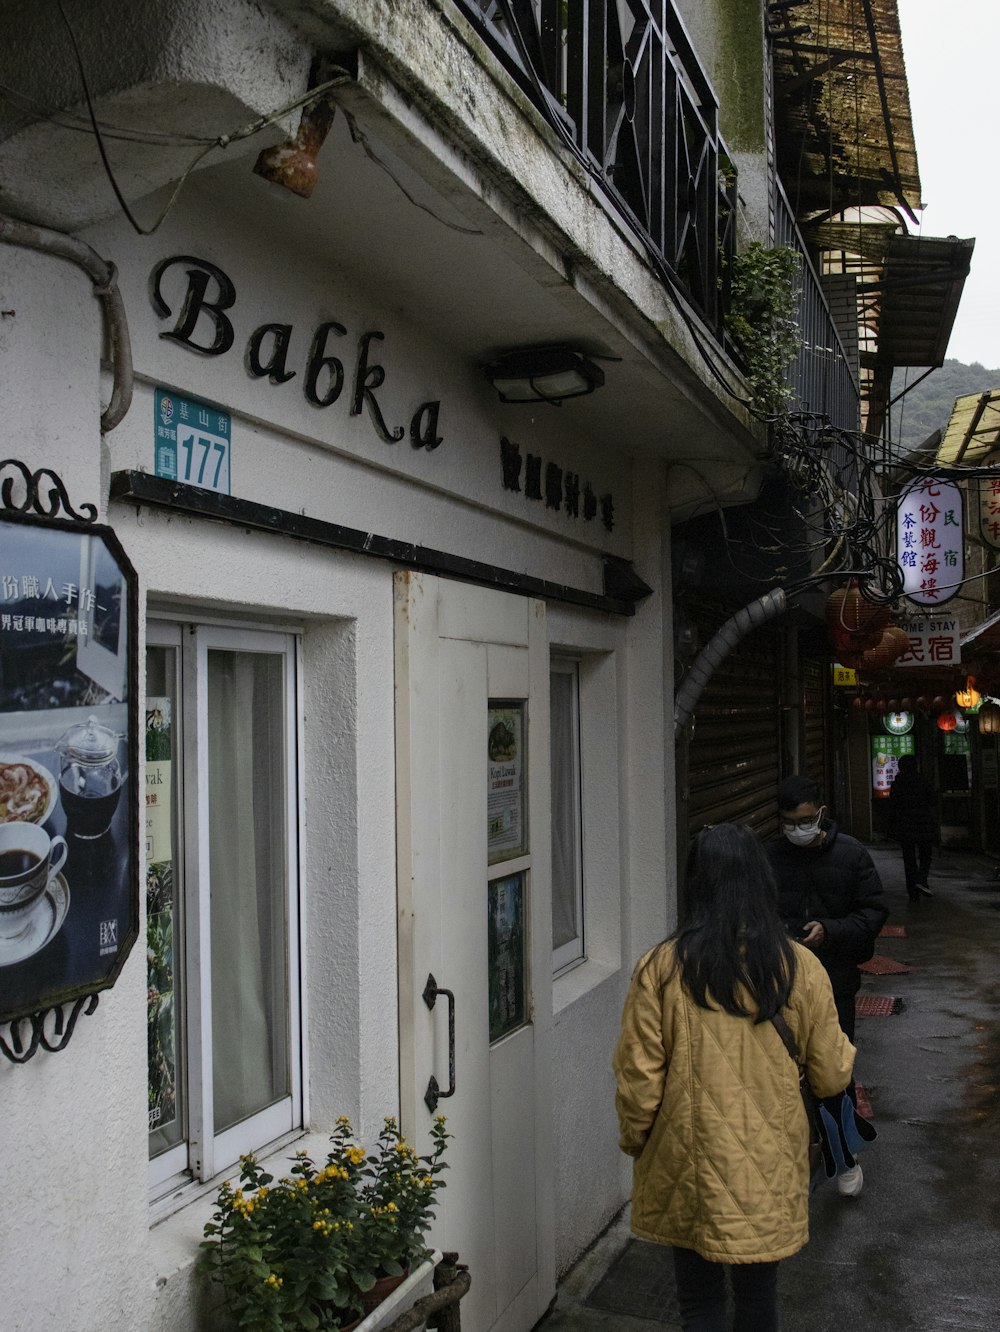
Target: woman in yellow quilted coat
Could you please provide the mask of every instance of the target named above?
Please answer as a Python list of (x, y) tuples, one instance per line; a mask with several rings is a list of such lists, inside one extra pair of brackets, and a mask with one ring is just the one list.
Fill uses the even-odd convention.
[(770, 1018), (781, 1012), (793, 1033), (812, 1088), (820, 1098), (840, 1093), (851, 1079), (855, 1050), (839, 1027), (829, 979), (814, 953), (789, 938), (778, 917), (776, 891), (769, 864), (753, 831), (740, 825), (722, 824), (703, 830), (694, 841), (688, 866), (686, 919), (680, 929), (639, 961), (628, 992), (614, 1061), (621, 1149), (635, 1158), (631, 1226), (638, 1237), (672, 1247), (684, 1332), (727, 1332), (725, 1265), (730, 1265), (736, 1309), (732, 1332), (777, 1332), (777, 1263), (808, 1243), (808, 1129), (795, 1066)]

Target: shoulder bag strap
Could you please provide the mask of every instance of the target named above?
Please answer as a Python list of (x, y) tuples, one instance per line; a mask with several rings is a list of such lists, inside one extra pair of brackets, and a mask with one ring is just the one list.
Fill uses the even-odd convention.
[(777, 1031), (796, 1066), (800, 1067), (798, 1047), (793, 1034), (782, 1014), (778, 1013), (771, 1018), (772, 1024)]

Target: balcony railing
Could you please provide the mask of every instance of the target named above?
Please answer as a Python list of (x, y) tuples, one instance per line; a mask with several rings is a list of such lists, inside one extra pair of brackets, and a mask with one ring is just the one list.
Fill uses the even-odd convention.
[(792, 410), (826, 415), (835, 427), (856, 432), (860, 427), (860, 399), (858, 382), (791, 209), (780, 182), (776, 182), (775, 243), (796, 249), (801, 256), (802, 266), (798, 319), (801, 336), (800, 352), (788, 370), (788, 382), (793, 391)]
[(668, 282), (676, 283), (719, 339), (735, 240), (736, 173), (718, 133), (716, 96), (670, 0), (456, 0), (505, 68), (601, 187), (607, 204), (626, 220)]

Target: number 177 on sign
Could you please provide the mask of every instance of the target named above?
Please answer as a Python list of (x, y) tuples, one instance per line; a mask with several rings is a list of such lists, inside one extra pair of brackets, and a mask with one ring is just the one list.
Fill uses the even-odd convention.
[(177, 481), (226, 494), (230, 494), (230, 452), (228, 439), (196, 430), (180, 427), (178, 431), (177, 462)]

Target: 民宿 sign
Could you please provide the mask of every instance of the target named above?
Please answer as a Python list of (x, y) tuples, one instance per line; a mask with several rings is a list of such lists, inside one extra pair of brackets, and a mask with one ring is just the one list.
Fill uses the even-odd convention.
[(900, 626), (906, 633), (909, 639), (909, 649), (893, 663), (895, 667), (939, 666), (959, 664), (961, 658), (960, 631), (957, 617), (919, 618), (903, 619)]

